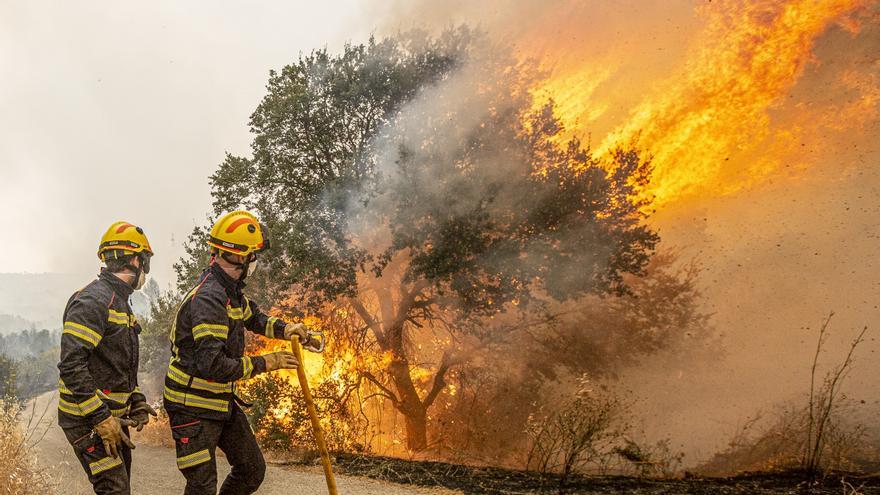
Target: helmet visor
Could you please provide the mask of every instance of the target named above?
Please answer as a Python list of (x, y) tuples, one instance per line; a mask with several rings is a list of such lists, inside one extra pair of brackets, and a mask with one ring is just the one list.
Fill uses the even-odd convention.
[(260, 229), (262, 236), (262, 246), (259, 251), (265, 251), (270, 249), (271, 245), (270, 239), (268, 235), (268, 229), (265, 224), (260, 223)]
[(150, 261), (153, 255), (147, 252), (143, 252), (140, 257), (142, 270), (145, 274), (149, 274), (150, 270)]

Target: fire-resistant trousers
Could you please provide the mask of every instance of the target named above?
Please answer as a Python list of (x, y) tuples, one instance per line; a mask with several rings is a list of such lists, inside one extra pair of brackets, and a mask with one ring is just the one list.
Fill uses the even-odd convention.
[[(120, 456), (116, 458), (111, 457), (106, 453), (100, 436), (87, 426), (79, 426), (68, 428), (63, 428), (67, 440), (73, 447), (75, 454), (86, 473), (97, 495), (130, 495), (131, 449), (123, 444), (118, 446)], [(128, 427), (122, 427), (123, 432), (128, 436)]]
[(238, 406), (232, 403), (233, 410), (230, 418), (225, 421), (220, 421), (201, 419), (179, 412), (168, 411), (172, 433), (175, 443), (178, 468), (186, 479), (185, 495), (216, 495), (217, 486), (216, 449), (223, 451), (232, 468), (219, 491), (219, 495), (246, 495), (256, 492), (264, 478), (266, 465), (253, 432), (245, 415)]

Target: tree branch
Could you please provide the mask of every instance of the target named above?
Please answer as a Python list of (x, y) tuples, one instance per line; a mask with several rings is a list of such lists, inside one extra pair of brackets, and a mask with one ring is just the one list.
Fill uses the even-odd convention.
[(377, 341), (379, 342), (381, 347), (387, 348), (385, 339), (385, 335), (380, 325), (372, 316), (359, 300), (351, 298), (353, 299), (349, 299), (349, 303), (368, 326), (373, 331)]
[(445, 377), (451, 367), (465, 362), (467, 358), (460, 354), (456, 355), (449, 351), (445, 351), (440, 365), (435, 375), (433, 384), (431, 389), (422, 402), (425, 409), (431, 406), (436, 399), (440, 392), (444, 389), (447, 384)]
[[(392, 326), (393, 328), (401, 327), (410, 315), (410, 311), (413, 310), (417, 302), (416, 300), (423, 290), (429, 286), (428, 282), (424, 280), (420, 280), (413, 284), (410, 290), (404, 292), (399, 304)], [(419, 301), (419, 305), (421, 309), (425, 309), (430, 305), (430, 301)]]
[(385, 393), (388, 398), (396, 405), (394, 406), (399, 406), (400, 400), (396, 396), (393, 391), (389, 389), (376, 378), (372, 373), (368, 372), (362, 372), (361, 374)]
[(377, 392), (366, 396), (362, 398), (362, 402), (365, 402), (371, 398), (376, 397), (383, 397), (395, 402), (395, 398), (381, 392)]

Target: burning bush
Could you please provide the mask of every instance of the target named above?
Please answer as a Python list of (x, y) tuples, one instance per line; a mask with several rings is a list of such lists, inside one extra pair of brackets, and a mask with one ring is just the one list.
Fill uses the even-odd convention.
[[(278, 451), (295, 451), (303, 453), (313, 452), (315, 448), (313, 432), (301, 389), (295, 381), (284, 375), (272, 374), (261, 376), (251, 381), (242, 390), (242, 398), (253, 404), (248, 413), (259, 441), (266, 448)], [(364, 426), (361, 419), (353, 416), (341, 397), (336, 383), (325, 380), (312, 390), (328, 446), (332, 451), (363, 452), (367, 447), (364, 438)]]
[(175, 447), (174, 440), (171, 433), (171, 429), (167, 413), (160, 403), (154, 404), (157, 414), (157, 418), (151, 418), (150, 422), (139, 432), (135, 430), (130, 431), (135, 444), (143, 444), (173, 448)]

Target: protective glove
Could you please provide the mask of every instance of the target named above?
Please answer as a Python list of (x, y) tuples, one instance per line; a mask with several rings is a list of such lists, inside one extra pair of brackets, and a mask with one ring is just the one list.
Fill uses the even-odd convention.
[(287, 340), (292, 341), (294, 337), (298, 338), (300, 342), (305, 342), (308, 338), (308, 329), (304, 324), (300, 323), (288, 323), (284, 329), (284, 339)]
[(140, 432), (149, 422), (149, 416), (157, 417), (157, 412), (145, 401), (141, 401), (134, 404), (131, 409), (128, 416), (130, 419), (136, 422), (136, 431)]
[(294, 354), (287, 351), (278, 352), (262, 355), (265, 361), (267, 371), (271, 371), (279, 369), (293, 369), (297, 368), (299, 364)]
[(132, 426), (136, 423), (129, 419), (118, 418), (111, 416), (95, 426), (94, 431), (99, 435), (103, 442), (106, 453), (115, 458), (119, 457), (119, 445), (123, 443), (131, 449), (136, 448), (129, 438), (122, 430), (122, 426)]

